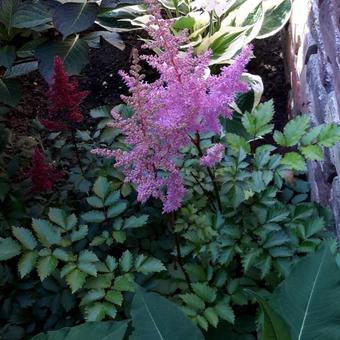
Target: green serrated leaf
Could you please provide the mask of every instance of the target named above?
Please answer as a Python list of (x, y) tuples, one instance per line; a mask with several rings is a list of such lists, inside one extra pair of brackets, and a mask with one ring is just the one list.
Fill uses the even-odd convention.
[(281, 161), (281, 164), (289, 166), (292, 170), (302, 171), (306, 171), (306, 163), (304, 159), (299, 153), (295, 152), (290, 152), (286, 154), (285, 155)]
[(107, 292), (105, 296), (105, 300), (106, 300), (114, 304), (121, 306), (123, 302), (123, 296), (121, 292), (116, 290), (111, 290)]
[(112, 218), (117, 216), (121, 214), (126, 210), (127, 206), (127, 202), (123, 201), (120, 202), (109, 208), (108, 212), (107, 214), (109, 218)]
[(317, 139), (318, 143), (323, 146), (327, 147), (331, 147), (335, 145), (336, 143), (340, 142), (340, 124), (326, 124), (322, 126), (320, 133)]
[(61, 234), (59, 230), (48, 221), (40, 219), (32, 219), (32, 226), (37, 236), (40, 241), (44, 246), (48, 247), (55, 244), (59, 244), (61, 240)]
[(100, 198), (96, 196), (91, 196), (86, 199), (88, 204), (92, 207), (96, 208), (100, 208), (99, 209), (104, 207), (103, 200)]
[(25, 277), (28, 274), (34, 269), (38, 255), (36, 251), (30, 251), (32, 252), (28, 252), (21, 256), (18, 263), (18, 269), (21, 278)]
[(122, 271), (124, 272), (128, 272), (132, 269), (133, 263), (133, 257), (129, 250), (126, 250), (122, 255), (119, 260), (119, 264)]
[(86, 225), (80, 225), (79, 228), (79, 230), (73, 230), (70, 236), (72, 242), (75, 242), (83, 239), (86, 238), (86, 237), (88, 233), (88, 226)]
[(186, 294), (183, 294), (179, 296), (187, 305), (196, 310), (201, 311), (205, 309), (205, 304), (203, 300), (198, 296), (194, 294), (190, 293)]
[(50, 208), (49, 211), (48, 216), (50, 220), (56, 224), (64, 229), (66, 229), (66, 219), (67, 217), (65, 211), (62, 210), (57, 208)]
[(108, 194), (110, 190), (110, 185), (106, 177), (98, 177), (94, 184), (93, 188), (93, 192), (99, 197), (103, 200), (105, 199)]
[(21, 252), (21, 247), (18, 242), (11, 238), (0, 238), (0, 261), (2, 261), (7, 260), (20, 254)]
[(212, 326), (216, 328), (219, 320), (218, 316), (216, 312), (212, 307), (208, 307), (203, 313), (203, 314), (205, 318)]
[(18, 227), (12, 227), (12, 232), (16, 239), (27, 249), (32, 250), (37, 246), (37, 242), (31, 231), (29, 229)]
[(99, 261), (98, 257), (97, 256), (94, 252), (88, 250), (84, 250), (79, 253), (79, 257), (78, 258), (79, 262), (86, 262), (93, 263)]
[(299, 149), (300, 151), (306, 159), (311, 160), (322, 160), (323, 158), (323, 152), (322, 148), (318, 145), (310, 145), (308, 146), (301, 146)]
[(166, 270), (166, 269), (162, 262), (158, 259), (152, 257), (148, 257), (144, 259), (142, 260), (144, 261), (138, 261), (139, 258), (136, 259), (136, 268), (137, 272), (140, 272), (146, 275), (152, 273), (160, 272)]
[(193, 292), (205, 301), (205, 302), (212, 303), (215, 301), (216, 297), (216, 289), (213, 288), (204, 283), (194, 283), (190, 285), (192, 286)]
[(132, 216), (130, 217), (124, 221), (124, 225), (123, 229), (136, 228), (142, 227), (143, 226), (147, 223), (148, 219), (148, 215), (142, 215), (138, 217)]
[(286, 141), (286, 146), (290, 147), (295, 145), (299, 143), (301, 139), (306, 132), (310, 124), (310, 117), (307, 115), (303, 115), (295, 118), (289, 121), (286, 125), (284, 129), (284, 134)]
[(83, 272), (78, 269), (76, 269), (67, 274), (66, 277), (66, 281), (69, 286), (71, 289), (72, 293), (76, 293), (75, 292), (83, 287), (86, 281), (87, 274)]
[(81, 217), (85, 222), (92, 223), (100, 223), (104, 221), (105, 221), (105, 216), (104, 212), (100, 211), (99, 211), (94, 210), (90, 211), (81, 215)]
[(47, 277), (53, 273), (56, 268), (58, 263), (58, 259), (54, 256), (50, 255), (50, 256), (43, 257), (38, 260), (37, 267), (38, 274), (41, 281), (42, 281)]

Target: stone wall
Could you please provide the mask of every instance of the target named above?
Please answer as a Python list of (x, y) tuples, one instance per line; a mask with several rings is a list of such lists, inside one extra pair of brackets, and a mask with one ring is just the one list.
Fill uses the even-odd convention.
[[(290, 96), (289, 106), (291, 115), (295, 115), (299, 113), (310, 113), (313, 124), (320, 124), (328, 122), (340, 123), (340, 0), (294, 0), (292, 17), (288, 30), (286, 41), (286, 56), (288, 75), (292, 88)], [(325, 162), (309, 162), (309, 178), (312, 188), (312, 199), (332, 208), (336, 219), (338, 239), (340, 239), (340, 145), (326, 152)]]

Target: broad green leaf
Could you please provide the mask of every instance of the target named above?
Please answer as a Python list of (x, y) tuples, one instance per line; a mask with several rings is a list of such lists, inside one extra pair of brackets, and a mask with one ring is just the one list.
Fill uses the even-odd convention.
[(323, 152), (322, 148), (318, 145), (311, 145), (307, 146), (301, 147), (299, 149), (306, 159), (311, 160), (322, 160), (323, 158)]
[(340, 309), (339, 304), (334, 303), (340, 299), (340, 278), (339, 271), (334, 257), (331, 253), (327, 243), (315, 253), (299, 261), (292, 269), (288, 277), (275, 291), (270, 301), (272, 306), (282, 317), (290, 327), (291, 331), (291, 339), (305, 340), (328, 339), (338, 339), (340, 332), (340, 324), (338, 321), (340, 317)]
[(14, 14), (18, 8), (21, 2), (21, 0), (1, 0), (0, 3), (0, 23), (3, 23), (8, 33), (9, 31), (10, 33), (11, 27), (13, 27), (13, 20)]
[(69, 2), (58, 6), (54, 13), (53, 18), (54, 25), (57, 30), (63, 34), (64, 38), (74, 33), (82, 32), (89, 28), (93, 25), (96, 18), (99, 7), (96, 3), (87, 2), (79, 3)]
[(18, 242), (13, 239), (9, 237), (10, 238), (0, 238), (0, 261), (2, 261), (7, 260), (20, 254), (21, 252), (21, 247)]
[(325, 124), (327, 125), (323, 125), (317, 140), (320, 145), (327, 147), (331, 147), (337, 143), (340, 142), (340, 124)]
[(29, 229), (18, 227), (12, 227), (12, 232), (16, 239), (27, 249), (32, 250), (37, 246), (37, 242), (31, 231)]
[(134, 329), (131, 339), (140, 340), (180, 340), (184, 339), (189, 340), (203, 340), (204, 338), (199, 329), (185, 315), (176, 305), (155, 293), (148, 293), (137, 286), (135, 295), (132, 304), (131, 310), (132, 322)]
[(39, 69), (46, 81), (51, 82), (53, 74), (54, 66), (54, 60), (56, 56), (60, 56), (63, 62), (66, 71), (70, 76), (80, 74), (83, 68), (88, 62), (88, 53), (89, 49), (87, 43), (81, 39), (77, 35), (66, 39), (67, 40), (48, 41), (39, 46), (36, 50), (36, 56), (39, 62)]
[(30, 251), (32, 252), (28, 252), (21, 256), (18, 262), (18, 270), (20, 274), (21, 279), (22, 278), (32, 271), (34, 269), (38, 255), (36, 251)]
[(37, 267), (38, 274), (41, 281), (42, 281), (47, 277), (52, 274), (55, 269), (56, 269), (58, 262), (57, 258), (54, 256), (45, 256), (47, 257), (42, 257), (38, 260)]
[(13, 46), (6, 45), (2, 47), (0, 47), (0, 66), (4, 66), (6, 68), (10, 68), (14, 62), (16, 58), (16, 54), (15, 47)]
[(4, 78), (8, 79), (20, 77), (22, 76), (30, 73), (37, 70), (38, 68), (38, 63), (37, 61), (34, 61), (30, 62), (26, 62), (17, 64), (13, 66), (9, 69), (7, 69), (4, 75)]
[(203, 283), (194, 283), (190, 285), (192, 286), (193, 292), (201, 298), (206, 302), (208, 303), (212, 303), (215, 301), (216, 297), (216, 289), (209, 287), (207, 284)]
[(53, 252), (52, 254), (58, 259), (62, 261), (66, 262), (70, 261), (73, 257), (72, 253), (67, 252), (65, 249), (60, 248), (56, 248)]
[(42, 25), (46, 24), (52, 21), (52, 16), (49, 10), (42, 1), (37, 2), (26, 2), (22, 3), (14, 14), (13, 19), (13, 26), (19, 28), (31, 28)]
[(119, 264), (121, 269), (123, 272), (127, 272), (131, 270), (133, 265), (133, 257), (130, 251), (128, 250), (126, 250), (122, 255), (119, 260)]
[(110, 185), (106, 177), (98, 177), (94, 184), (93, 188), (93, 192), (99, 197), (103, 200), (105, 199), (110, 190)]
[(289, 328), (279, 314), (274, 311), (270, 305), (262, 296), (257, 293), (253, 291), (247, 290), (252, 296), (254, 296), (260, 305), (263, 315), (262, 337), (260, 338), (263, 340), (291, 340), (289, 333)]
[(19, 103), (21, 96), (21, 88), (19, 83), (14, 79), (0, 79), (0, 102), (9, 106), (14, 107)]
[(261, 29), (258, 35), (257, 34), (257, 39), (263, 39), (271, 36), (275, 34), (281, 30), (288, 21), (290, 17), (292, 8), (292, 0), (265, 0), (264, 3), (265, 10), (264, 19)]
[(95, 48), (100, 48), (100, 39), (101, 37), (106, 41), (117, 48), (121, 50), (125, 50), (125, 44), (121, 37), (117, 32), (105, 31), (94, 31), (96, 32), (91, 32), (84, 37), (85, 41), (86, 40), (90, 47)]
[(60, 243), (61, 239), (61, 234), (59, 230), (55, 227), (48, 221), (40, 219), (32, 219), (32, 226), (38, 238), (42, 244), (48, 247), (54, 244), (56, 244)]
[(286, 154), (285, 155), (281, 161), (281, 164), (289, 166), (292, 170), (302, 171), (306, 171), (306, 163), (304, 159), (299, 153), (295, 152), (290, 152)]
[(75, 292), (84, 286), (86, 279), (87, 274), (83, 272), (78, 269), (73, 270), (73, 271), (66, 275), (66, 281), (69, 286), (73, 294)]
[(92, 223), (100, 223), (104, 221), (105, 221), (105, 216), (104, 212), (100, 211), (99, 211), (94, 210), (90, 211), (81, 215), (81, 217), (85, 222)]
[(129, 321), (107, 321), (105, 322), (88, 322), (74, 327), (70, 327), (62, 328), (56, 331), (51, 331), (47, 333), (42, 333), (35, 336), (30, 340), (78, 340), (82, 339), (111, 340), (123, 340), (128, 326)]
[(125, 220), (123, 229), (136, 228), (142, 227), (143, 226), (147, 223), (148, 219), (148, 215), (142, 215), (138, 217), (132, 216)]

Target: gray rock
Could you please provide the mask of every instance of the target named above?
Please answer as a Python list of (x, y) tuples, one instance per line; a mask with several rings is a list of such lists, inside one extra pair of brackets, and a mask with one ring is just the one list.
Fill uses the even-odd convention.
[[(340, 0), (295, 0), (293, 6), (293, 12), (286, 39), (286, 54), (288, 74), (292, 85), (289, 103), (290, 115), (294, 116), (301, 113), (309, 114), (314, 125), (331, 122), (340, 123)], [(331, 207), (335, 216), (337, 227), (338, 239), (340, 239), (340, 145), (325, 151), (325, 160), (321, 162), (309, 162), (309, 178), (312, 190), (312, 198), (323, 205)]]

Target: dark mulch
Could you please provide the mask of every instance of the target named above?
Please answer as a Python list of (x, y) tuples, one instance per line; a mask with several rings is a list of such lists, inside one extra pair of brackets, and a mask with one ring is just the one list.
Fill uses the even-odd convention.
[(283, 50), (283, 38), (281, 33), (279, 33), (274, 36), (263, 40), (256, 40), (254, 43), (254, 53), (256, 57), (252, 60), (248, 66), (249, 73), (261, 75), (264, 85), (264, 93), (261, 101), (266, 101), (272, 99), (273, 97), (275, 110), (274, 121), (276, 129), (282, 130), (283, 126), (287, 123), (288, 117), (287, 109), (289, 86), (289, 81), (286, 80), (284, 57)]

